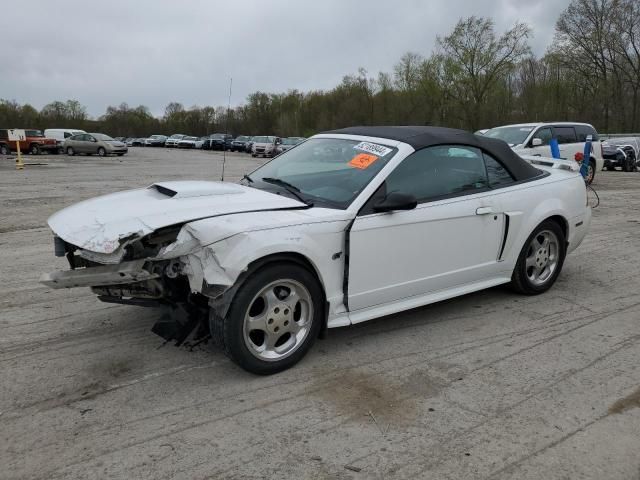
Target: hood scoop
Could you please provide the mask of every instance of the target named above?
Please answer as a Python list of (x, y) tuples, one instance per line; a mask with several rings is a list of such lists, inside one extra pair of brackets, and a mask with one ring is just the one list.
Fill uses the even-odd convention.
[(97, 253), (111, 254), (132, 239), (144, 237), (157, 229), (212, 217), (250, 212), (296, 208), (305, 208), (304, 204), (294, 199), (249, 187), (219, 182), (195, 181), (170, 181), (155, 183), (147, 188), (118, 192), (86, 200), (61, 210), (50, 217), (48, 222), (52, 230), (65, 241), (82, 249)]
[(177, 181), (173, 182), (169, 182), (155, 183), (147, 188), (158, 193), (163, 197), (173, 198), (177, 199), (216, 195), (221, 195), (238, 194), (245, 193), (241, 186), (219, 182), (197, 181)]

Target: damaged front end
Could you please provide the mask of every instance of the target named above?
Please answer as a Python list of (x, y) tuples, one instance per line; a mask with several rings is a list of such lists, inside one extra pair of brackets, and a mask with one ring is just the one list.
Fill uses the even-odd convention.
[[(229, 285), (208, 285), (202, 280), (204, 275), (202, 263), (195, 261), (200, 254), (189, 250), (196, 249), (200, 246), (193, 243), (187, 245), (176, 242), (181, 226), (170, 226), (140, 238), (130, 236), (121, 240), (120, 244), (109, 254), (97, 253), (82, 249), (63, 240), (59, 237), (54, 237), (55, 256), (66, 257), (71, 269), (42, 274), (40, 282), (52, 288), (90, 287), (102, 302), (151, 307), (164, 307), (164, 313), (151, 330), (168, 341), (175, 341), (176, 345), (203, 341), (209, 336), (208, 323), (209, 302), (222, 295), (233, 282), (229, 279)], [(194, 282), (200, 281), (201, 288), (195, 288)], [(181, 256), (182, 251), (190, 253)], [(169, 252), (166, 247), (174, 247)]]
[[(240, 226), (229, 218), (237, 214), (248, 215), (256, 213), (271, 221), (270, 212), (309, 208), (298, 200), (241, 185), (219, 182), (197, 181), (174, 181), (153, 184), (146, 188), (113, 193), (80, 202), (56, 213), (49, 218), (48, 223), (55, 236), (55, 251), (57, 256), (67, 258), (70, 269), (42, 275), (41, 282), (53, 288), (91, 287), (101, 301), (142, 306), (165, 306), (179, 329), (164, 325), (153, 329), (168, 339), (184, 341), (184, 330), (195, 329), (193, 319), (198, 318), (197, 325), (208, 325), (208, 313), (211, 308), (218, 314), (225, 313), (230, 301), (230, 295), (242, 272), (237, 260), (221, 266), (212, 245), (220, 242), (225, 246), (225, 239), (244, 231), (247, 225)], [(192, 227), (200, 221), (216, 221), (215, 227), (206, 229), (205, 234)]]

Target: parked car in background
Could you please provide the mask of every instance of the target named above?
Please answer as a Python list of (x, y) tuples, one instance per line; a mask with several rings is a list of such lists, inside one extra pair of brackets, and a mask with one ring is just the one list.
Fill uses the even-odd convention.
[(131, 141), (131, 145), (129, 146), (145, 146), (145, 138), (132, 138)]
[(252, 137), (242, 135), (237, 137), (231, 142), (230, 149), (232, 152), (236, 151), (243, 152), (247, 152), (247, 146), (250, 141)]
[(121, 137), (115, 137), (113, 138), (117, 141), (119, 141), (124, 143), (126, 139), (126, 137), (119, 136)]
[(493, 128), (484, 133), (485, 137), (501, 139), (507, 143), (518, 154), (551, 157), (550, 144), (551, 139), (555, 138), (558, 140), (561, 158), (574, 161), (577, 153), (583, 153), (586, 140), (589, 134), (592, 138), (592, 151), (589, 160), (589, 167), (586, 182), (591, 183), (595, 177), (596, 171), (600, 171), (604, 166), (602, 147), (598, 134), (593, 126), (585, 123), (569, 122), (551, 122), (547, 123), (534, 123), (507, 125)]
[[(227, 355), (245, 369), (258, 374), (272, 374), (292, 366), (306, 354), (323, 329), (348, 326), (388, 315), (507, 283), (520, 294), (533, 295), (549, 291), (561, 273), (565, 257), (579, 246), (589, 231), (591, 210), (586, 201), (586, 187), (574, 161), (525, 161), (501, 141), (457, 130), (433, 127), (359, 127), (320, 133), (245, 176), (241, 183), (194, 181), (169, 181), (87, 200), (59, 211), (47, 220), (54, 235), (56, 256), (66, 256), (71, 268), (42, 275), (41, 282), (51, 288), (91, 287), (101, 301), (117, 304), (151, 305), (168, 309), (160, 333), (168, 340), (183, 341), (194, 327), (211, 334)], [(174, 324), (168, 323), (169, 311), (176, 312)], [(455, 330), (445, 341), (455, 341)]]
[(602, 145), (603, 149), (604, 167), (608, 170), (614, 170), (619, 167), (624, 172), (636, 171), (640, 165), (640, 137), (623, 137), (621, 138), (611, 138), (603, 141)]
[(204, 142), (204, 140), (198, 138), (193, 136), (185, 136), (175, 145), (179, 148), (201, 149)]
[(63, 145), (65, 140), (73, 135), (84, 133), (87, 133), (83, 130), (77, 129), (45, 129), (44, 134), (45, 138), (51, 138), (55, 139), (60, 153), (64, 153)]
[(152, 135), (146, 139), (145, 142), (145, 146), (158, 147), (164, 147), (167, 139), (168, 138), (164, 135)]
[(253, 142), (252, 149), (251, 153), (253, 157), (261, 156), (268, 157), (272, 157), (276, 155), (276, 150), (277, 146), (281, 144), (281, 138), (274, 136), (257, 136), (253, 138)]
[(247, 140), (245, 149), (246, 153), (251, 153), (254, 141), (255, 136), (250, 136), (248, 142)]
[(205, 140), (203, 145), (203, 149), (208, 150), (230, 150), (233, 139), (233, 136), (229, 134), (216, 133), (211, 135)]
[(283, 138), (281, 144), (277, 146), (276, 150), (276, 154), (279, 154), (297, 145), (306, 139), (303, 137), (287, 137)]
[(21, 152), (36, 155), (43, 152), (58, 154), (59, 148), (55, 139), (46, 137), (40, 130), (32, 129), (25, 129), (25, 139), (19, 142), (8, 139), (8, 129), (0, 129), (0, 154), (8, 155), (13, 151), (17, 151), (18, 142), (20, 147)]
[(127, 146), (122, 142), (118, 141), (107, 135), (99, 133), (84, 133), (72, 136), (66, 139), (64, 145), (64, 149), (67, 154), (71, 156), (78, 154), (85, 154), (89, 155), (96, 154), (100, 156), (106, 156), (111, 154), (115, 154), (121, 156), (128, 152)]
[(177, 146), (177, 143), (183, 138), (187, 136), (183, 134), (173, 134), (166, 139), (164, 147), (173, 148)]

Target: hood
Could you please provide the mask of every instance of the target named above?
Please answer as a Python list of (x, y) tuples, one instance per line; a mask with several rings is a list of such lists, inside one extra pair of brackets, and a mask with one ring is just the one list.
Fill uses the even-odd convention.
[(82, 249), (97, 253), (110, 254), (117, 250), (122, 244), (142, 237), (160, 228), (204, 218), (237, 213), (306, 207), (303, 203), (290, 198), (252, 188), (230, 183), (199, 181), (177, 181), (156, 183), (146, 188), (115, 193), (87, 200), (63, 209), (50, 217), (48, 223), (53, 232), (67, 242)]

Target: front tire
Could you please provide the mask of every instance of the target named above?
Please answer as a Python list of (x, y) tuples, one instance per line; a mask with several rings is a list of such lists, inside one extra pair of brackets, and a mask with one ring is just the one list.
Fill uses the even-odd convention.
[(225, 318), (218, 317), (212, 309), (210, 315), (210, 329), (213, 337), (231, 359), (244, 369), (252, 373), (264, 375), (277, 373), (294, 365), (308, 352), (317, 337), (322, 323), (324, 309), (323, 304), (324, 295), (320, 286), (314, 275), (302, 266), (292, 263), (283, 263), (275, 265), (269, 265), (250, 275), (237, 291)]
[(36, 144), (32, 144), (29, 149), (29, 153), (32, 155), (39, 155), (40, 153), (40, 147)]
[(106, 155), (106, 150), (102, 147), (101, 147), (97, 150), (97, 154), (101, 157), (105, 157)]
[(528, 295), (536, 295), (547, 291), (555, 282), (562, 268), (566, 252), (566, 240), (562, 229), (554, 220), (546, 220), (539, 225), (529, 237), (522, 248), (512, 275), (511, 285), (513, 289), (520, 293)]

